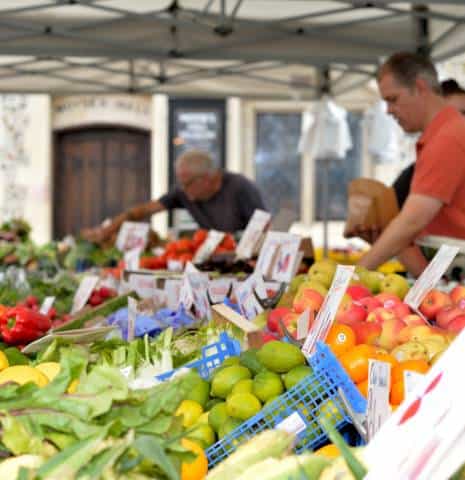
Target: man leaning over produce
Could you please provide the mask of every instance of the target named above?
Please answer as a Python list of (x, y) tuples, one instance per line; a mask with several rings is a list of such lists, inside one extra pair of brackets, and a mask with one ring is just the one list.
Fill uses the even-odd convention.
[[(381, 67), (378, 73), (378, 83), (381, 95), (388, 105), (388, 112), (394, 116), (404, 130), (409, 133), (423, 132), (416, 146), (417, 156), (414, 173), (409, 194), (400, 212), (388, 226), (366, 254), (362, 258), (358, 264), (369, 269), (374, 269), (392, 257), (400, 254), (413, 245), (415, 239), (423, 235), (442, 235), (465, 239), (465, 118), (441, 96), (441, 89), (435, 67), (430, 60), (420, 55), (408, 53), (397, 53), (390, 57)], [(414, 274), (418, 276), (427, 264), (423, 256), (412, 253), (409, 261), (410, 265), (418, 261)]]
[(108, 239), (117, 232), (123, 222), (141, 220), (161, 211), (182, 208), (186, 208), (201, 228), (232, 232), (243, 230), (247, 224), (255, 209), (265, 209), (263, 201), (256, 185), (242, 175), (223, 171), (215, 167), (210, 156), (202, 151), (192, 150), (181, 155), (176, 161), (175, 168), (177, 184), (176, 188), (156, 200), (136, 206), (112, 219), (109, 225), (84, 230), (80, 233), (87, 240), (100, 243)]

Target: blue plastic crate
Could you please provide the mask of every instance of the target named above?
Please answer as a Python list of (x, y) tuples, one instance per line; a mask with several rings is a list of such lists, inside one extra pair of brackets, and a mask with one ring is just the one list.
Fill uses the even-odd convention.
[(300, 429), (297, 434), (298, 440), (294, 448), (295, 452), (299, 453), (304, 450), (317, 448), (327, 442), (327, 437), (320, 425), (318, 418), (323, 415), (331, 420), (338, 430), (351, 423), (337, 392), (338, 387), (342, 388), (355, 412), (366, 412), (366, 401), (344, 370), (334, 355), (324, 343), (318, 342), (315, 354), (308, 360), (314, 372), (264, 408), (256, 415), (243, 423), (228, 435), (224, 437), (206, 450), (210, 468), (231, 454), (237, 447), (263, 430), (278, 427), (282, 428), (287, 424), (294, 432), (297, 425)]
[[(233, 356), (238, 356), (241, 352), (240, 343), (236, 340), (229, 337), (227, 333), (223, 332), (219, 336), (219, 341), (203, 347), (200, 359), (189, 363), (183, 366), (182, 368), (187, 368), (196, 369), (202, 378), (209, 379), (214, 369), (221, 365), (226, 358)], [(163, 381), (171, 377), (177, 370), (172, 370), (156, 377), (159, 380)]]

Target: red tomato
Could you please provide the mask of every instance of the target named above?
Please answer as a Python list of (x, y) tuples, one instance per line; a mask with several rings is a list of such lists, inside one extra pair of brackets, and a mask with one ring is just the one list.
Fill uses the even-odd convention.
[(208, 235), (208, 231), (203, 229), (202, 229), (195, 231), (192, 241), (195, 249), (196, 249), (204, 242)]
[(224, 248), (227, 251), (231, 251), (235, 250), (236, 246), (236, 243), (233, 236), (229, 233), (227, 233), (224, 238), (220, 245), (220, 247)]
[(180, 238), (176, 243), (176, 249), (177, 253), (187, 253), (193, 251), (193, 243), (190, 239), (186, 238)]

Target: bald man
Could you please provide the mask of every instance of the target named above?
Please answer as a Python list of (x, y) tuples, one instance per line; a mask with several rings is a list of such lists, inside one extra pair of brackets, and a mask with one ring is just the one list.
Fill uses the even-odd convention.
[(187, 210), (201, 228), (232, 232), (243, 230), (247, 224), (255, 209), (266, 209), (260, 193), (255, 184), (242, 175), (223, 171), (215, 166), (210, 156), (204, 152), (197, 150), (191, 150), (178, 157), (175, 164), (176, 188), (156, 200), (136, 206), (114, 218), (109, 225), (83, 230), (80, 234), (87, 240), (99, 243), (104, 242), (116, 232), (124, 221), (138, 221), (162, 211), (183, 208)]

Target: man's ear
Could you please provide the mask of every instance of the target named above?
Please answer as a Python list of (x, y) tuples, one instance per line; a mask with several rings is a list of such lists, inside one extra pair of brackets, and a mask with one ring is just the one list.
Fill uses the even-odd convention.
[(420, 95), (424, 95), (432, 91), (431, 87), (421, 76), (417, 76), (416, 80), (415, 81), (415, 87), (417, 91)]

